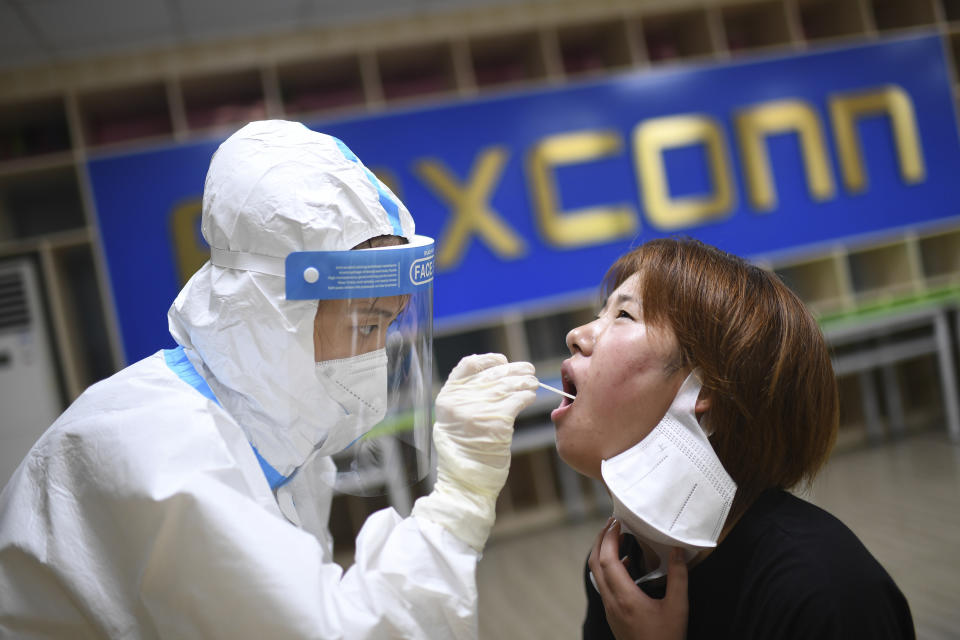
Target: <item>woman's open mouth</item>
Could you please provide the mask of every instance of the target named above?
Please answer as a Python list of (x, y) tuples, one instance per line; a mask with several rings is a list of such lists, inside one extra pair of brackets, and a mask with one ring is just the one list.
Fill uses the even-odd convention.
[[(576, 397), (577, 391), (577, 387), (572, 376), (569, 360), (564, 362), (561, 368), (561, 377), (563, 392)], [(562, 418), (565, 413), (572, 409), (575, 400), (564, 395), (560, 404), (551, 414), (551, 420), (556, 424), (558, 420)]]
[[(564, 373), (562, 376), (562, 383), (563, 391), (573, 396), (576, 396), (577, 392), (576, 386), (570, 378)], [(560, 407), (566, 406), (575, 402), (569, 398), (564, 396)]]

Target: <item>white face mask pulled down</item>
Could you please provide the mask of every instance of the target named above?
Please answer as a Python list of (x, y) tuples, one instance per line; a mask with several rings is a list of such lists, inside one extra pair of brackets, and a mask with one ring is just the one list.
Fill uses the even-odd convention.
[[(659, 566), (638, 579), (638, 583), (665, 575), (672, 547), (683, 547), (687, 563), (702, 550), (714, 547), (728, 515), (736, 490), (736, 485), (724, 469), (711, 446), (706, 433), (697, 421), (694, 408), (702, 385), (693, 371), (683, 383), (664, 417), (644, 439), (629, 449), (601, 463), (601, 474), (614, 502), (613, 516), (619, 520), (624, 531), (632, 534), (654, 552), (659, 559)], [(653, 566), (653, 558), (647, 558), (647, 566)]]

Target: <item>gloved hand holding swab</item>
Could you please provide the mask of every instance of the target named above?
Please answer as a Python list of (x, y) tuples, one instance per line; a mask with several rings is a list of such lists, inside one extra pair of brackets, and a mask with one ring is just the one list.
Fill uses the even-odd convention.
[(576, 396), (561, 390), (538, 381), (539, 386), (547, 390), (552, 392), (566, 397), (572, 400), (575, 400)]

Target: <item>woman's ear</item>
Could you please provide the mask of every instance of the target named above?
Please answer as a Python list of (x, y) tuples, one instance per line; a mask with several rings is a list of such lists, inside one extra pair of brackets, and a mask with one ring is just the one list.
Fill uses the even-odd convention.
[(701, 388), (698, 398), (695, 405), (695, 416), (699, 422), (705, 413), (711, 408), (711, 399), (709, 393), (706, 389)]

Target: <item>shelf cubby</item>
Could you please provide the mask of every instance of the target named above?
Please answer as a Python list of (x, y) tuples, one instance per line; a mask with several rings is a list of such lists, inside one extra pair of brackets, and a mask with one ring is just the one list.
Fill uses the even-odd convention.
[(960, 229), (953, 229), (948, 231), (922, 236), (918, 240), (919, 251), (924, 277), (928, 287), (932, 288), (953, 284), (960, 284)]
[(455, 76), (452, 61), (451, 46), (447, 43), (436, 43), (381, 51), (376, 54), (383, 97), (387, 102), (452, 93), (456, 88)]
[(508, 341), (504, 325), (500, 324), (492, 324), (487, 326), (465, 330), (447, 334), (435, 335), (433, 352), (436, 370), (435, 381), (441, 384), (446, 378), (463, 356), (478, 353), (505, 353), (509, 356)]
[(877, 300), (891, 299), (913, 293), (918, 287), (918, 281), (907, 243), (899, 242), (889, 244), (850, 249), (847, 256), (853, 291), (858, 300), (865, 303)]
[(111, 356), (106, 320), (102, 305), (96, 302), (103, 299), (90, 246), (85, 242), (50, 249), (49, 286), (59, 300), (59, 315), (63, 326), (60, 331), (67, 333), (60, 350), (68, 349), (72, 352), (65, 357), (62, 353), (60, 360), (71, 363), (72, 370), (67, 377), (68, 395), (72, 398), (79, 394), (89, 385), (112, 374), (115, 366)]
[(263, 119), (266, 115), (262, 76), (258, 69), (249, 69), (230, 72), (181, 78), (181, 90), (188, 127), (193, 130), (249, 122), (247, 121)]
[(96, 146), (160, 136), (171, 136), (173, 130), (165, 82), (156, 81), (142, 84), (91, 91), (77, 97), (82, 121), (84, 139), (87, 144)]
[(943, 401), (936, 357), (930, 354), (926, 354), (902, 362), (897, 364), (894, 371), (903, 403), (903, 410), (908, 417), (912, 414), (919, 414), (932, 407), (937, 408), (937, 413), (942, 413)]
[(936, 16), (933, 0), (869, 0), (869, 4), (872, 11), (875, 25), (878, 30), (891, 30), (930, 25), (935, 24)]
[(865, 423), (865, 415), (860, 377), (856, 375), (844, 375), (837, 378), (839, 415), (839, 428), (837, 436), (836, 449), (843, 450), (866, 444), (867, 438)]
[(477, 87), (482, 89), (491, 87), (537, 81), (548, 77), (547, 66), (539, 32), (531, 31), (477, 37), (469, 41), (469, 45), (473, 76)]
[(530, 317), (524, 320), (524, 330), (531, 360), (536, 363), (552, 364), (556, 366), (560, 361), (569, 355), (565, 340), (568, 331), (594, 320), (596, 309), (585, 307), (558, 311), (547, 315), (541, 315)]
[(25, 239), (84, 227), (86, 225), (76, 170), (72, 165), (40, 170), (0, 175), (0, 240)]
[(43, 98), (10, 104), (0, 106), (0, 163), (68, 151), (72, 148), (63, 96), (51, 96)]
[(498, 497), (498, 508), (507, 511), (531, 511), (549, 504), (558, 502), (558, 488), (556, 484), (556, 458), (551, 451), (544, 449), (537, 449), (512, 457), (508, 478), (502, 495)]
[(617, 20), (573, 25), (559, 28), (557, 32), (557, 37), (563, 69), (568, 76), (574, 76), (579, 74), (603, 72), (628, 67), (634, 63), (626, 21)]
[(799, 18), (803, 37), (810, 40), (860, 35), (867, 33), (868, 29), (863, 8), (862, 0), (800, 0), (798, 6)]
[(681, 58), (709, 57), (714, 51), (708, 12), (704, 8), (684, 11), (649, 15), (642, 18), (641, 27), (643, 39), (649, 60), (653, 62), (658, 62)]
[(960, 22), (960, 0), (940, 0), (944, 19), (948, 22)]
[(953, 77), (955, 81), (960, 77), (960, 31), (956, 31), (949, 34), (948, 39), (949, 47), (948, 51), (954, 68)]
[(843, 267), (835, 253), (820, 257), (814, 257), (801, 261), (777, 266), (773, 271), (816, 313), (829, 313), (843, 310), (850, 305), (849, 296), (844, 282)]
[(727, 48), (732, 52), (750, 49), (787, 45), (792, 42), (791, 34), (785, 7), (781, 2), (764, 1), (756, 3), (724, 7), (721, 12)]
[(278, 66), (277, 74), (285, 113), (293, 115), (351, 108), (360, 109), (366, 101), (359, 57), (355, 55), (345, 55), (326, 59), (287, 62)]

